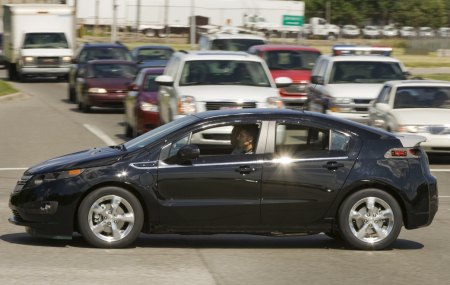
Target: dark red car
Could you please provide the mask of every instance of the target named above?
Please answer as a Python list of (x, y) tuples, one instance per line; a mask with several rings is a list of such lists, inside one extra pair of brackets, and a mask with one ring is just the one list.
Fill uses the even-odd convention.
[(89, 62), (79, 71), (76, 82), (76, 99), (78, 104), (78, 108), (85, 113), (90, 112), (92, 106), (101, 107), (119, 107), (123, 108), (123, 101), (127, 93), (127, 88), (134, 78), (137, 71), (137, 65), (133, 62), (122, 60), (94, 60)]
[(128, 88), (128, 94), (125, 99), (125, 134), (129, 137), (134, 137), (150, 130), (160, 125), (160, 121), (158, 105), (158, 95), (159, 85), (156, 84), (155, 79), (158, 76), (163, 74), (164, 68), (144, 68), (139, 73), (134, 82)]
[(280, 88), (280, 94), (286, 107), (293, 109), (302, 108), (307, 98), (307, 86), (310, 81), (311, 73), (317, 59), (322, 53), (317, 49), (309, 47), (293, 45), (276, 45), (269, 44), (265, 45), (260, 45), (252, 46), (248, 51), (249, 53), (257, 55), (264, 58), (271, 72), (273, 78), (282, 77), (290, 77), (294, 83), (289, 86), (284, 88)]

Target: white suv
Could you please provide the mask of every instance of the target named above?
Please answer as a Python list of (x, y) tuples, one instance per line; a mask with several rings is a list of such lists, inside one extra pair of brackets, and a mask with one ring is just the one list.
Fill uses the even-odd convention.
[(157, 77), (155, 81), (161, 86), (158, 95), (161, 124), (167, 123), (179, 117), (203, 111), (225, 109), (258, 108), (284, 108), (277, 88), (289, 86), (292, 82), (290, 78), (280, 77), (273, 80), (269, 70), (264, 60), (257, 56), (242, 52), (220, 51), (181, 51), (173, 54), (166, 67), (163, 75)]
[(389, 56), (392, 48), (370, 47), (340, 46), (335, 46), (333, 49), (333, 55), (323, 55), (317, 59), (316, 63), (312, 72), (311, 81), (308, 90), (307, 108), (312, 111), (330, 114), (367, 124), (368, 116), (368, 109), (370, 101), (375, 99), (383, 85), (383, 83), (389, 80), (398, 80), (405, 79), (409, 74), (400, 61)]

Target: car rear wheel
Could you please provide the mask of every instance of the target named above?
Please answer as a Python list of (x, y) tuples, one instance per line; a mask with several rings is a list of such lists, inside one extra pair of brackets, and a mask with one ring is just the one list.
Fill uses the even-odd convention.
[(376, 250), (383, 249), (391, 245), (397, 238), (403, 224), (401, 208), (396, 200), (388, 193), (378, 189), (366, 189), (357, 192), (348, 197), (341, 206), (338, 214), (339, 232), (344, 241), (354, 248), (366, 250)]
[(140, 233), (142, 228), (144, 219), (142, 206), (139, 201), (133, 194), (126, 190), (118, 187), (105, 187), (96, 190), (87, 195), (83, 200), (78, 210), (78, 222), (80, 232), (88, 243), (96, 247), (105, 248), (121, 248), (129, 246), (136, 240)]

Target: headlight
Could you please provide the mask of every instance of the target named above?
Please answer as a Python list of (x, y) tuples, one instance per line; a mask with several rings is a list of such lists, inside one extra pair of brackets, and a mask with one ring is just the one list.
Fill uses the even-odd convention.
[(61, 58), (62, 63), (65, 64), (70, 64), (72, 59), (70, 56), (65, 56)]
[(271, 97), (267, 98), (267, 108), (276, 108), (280, 109), (284, 107), (283, 103), (279, 97)]
[(182, 115), (186, 115), (196, 113), (195, 98), (191, 96), (181, 96), (177, 103), (178, 109), (178, 114)]
[(107, 90), (103, 88), (89, 88), (88, 91), (88, 93), (92, 93), (103, 94), (107, 93)]
[(330, 102), (329, 110), (333, 112), (351, 112), (353, 109), (350, 105), (354, 104), (354, 102), (352, 98), (332, 98)]
[(140, 109), (143, 111), (154, 112), (158, 112), (158, 105), (155, 105), (150, 103), (144, 102), (140, 102)]
[(53, 181), (77, 176), (83, 172), (83, 169), (75, 169), (73, 170), (63, 171), (59, 172), (49, 173), (37, 175), (33, 177), (29, 183), (30, 188), (31, 187), (36, 186), (42, 185), (41, 184)]
[(31, 65), (35, 64), (35, 58), (30, 56), (25, 56), (27, 57), (23, 57), (23, 61), (24, 65)]
[(428, 128), (427, 126), (413, 125), (399, 125), (397, 130), (398, 132), (409, 133), (428, 133)]

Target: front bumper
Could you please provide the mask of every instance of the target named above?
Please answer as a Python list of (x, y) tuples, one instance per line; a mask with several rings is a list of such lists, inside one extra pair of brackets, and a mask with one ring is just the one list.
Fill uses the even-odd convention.
[(103, 94), (89, 93), (87, 97), (88, 99), (88, 104), (92, 106), (103, 107), (114, 107), (123, 108), (124, 106), (124, 98), (126, 97), (126, 93), (109, 93)]
[(68, 74), (70, 69), (70, 65), (66, 67), (23, 67), (20, 69), (20, 73), (24, 75), (43, 76), (63, 76)]

